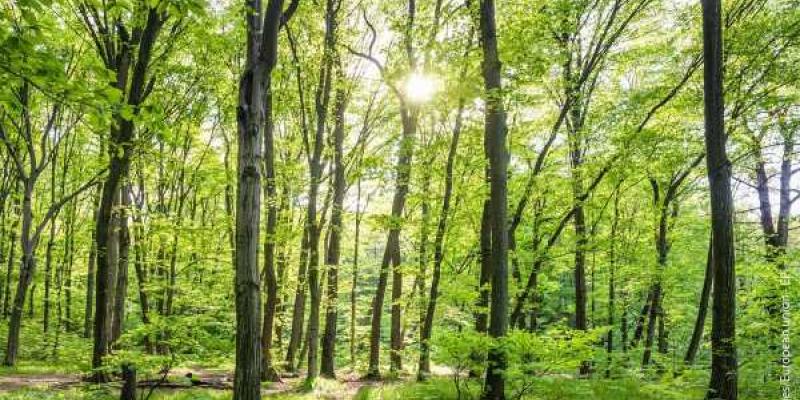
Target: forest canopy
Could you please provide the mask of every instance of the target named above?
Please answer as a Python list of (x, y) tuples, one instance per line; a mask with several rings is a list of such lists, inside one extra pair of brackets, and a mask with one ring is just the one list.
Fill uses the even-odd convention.
[(800, 392), (795, 366), (800, 350), (798, 239), (800, 182), (800, 7), (798, 0), (358, 0), (6, 0), (0, 18), (0, 337), (3, 341), (0, 398), (146, 398), (569, 399), (792, 399)]

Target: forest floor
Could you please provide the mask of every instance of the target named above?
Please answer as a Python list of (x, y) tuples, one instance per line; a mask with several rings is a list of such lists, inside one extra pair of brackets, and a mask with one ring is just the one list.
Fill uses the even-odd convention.
[[(302, 377), (284, 377), (281, 382), (264, 384), (262, 392), (265, 399), (284, 400), (310, 400), (314, 399), (335, 400), (415, 400), (419, 399), (466, 400), (479, 398), (482, 381), (463, 378), (459, 390), (455, 388), (453, 377), (436, 376), (424, 383), (415, 382), (413, 375), (379, 381), (364, 381), (356, 374), (342, 371), (336, 380), (320, 379), (316, 381), (313, 389), (309, 389)], [(662, 390), (653, 385), (631, 380), (614, 381), (602, 380), (579, 380), (563, 377), (531, 377), (531, 392), (513, 397), (533, 400), (600, 399), (682, 400), (689, 398), (702, 398), (702, 387), (684, 387), (682, 391)], [(0, 399), (9, 400), (76, 400), (80, 399), (109, 400), (118, 398), (120, 384), (94, 385), (83, 382), (78, 374), (25, 371), (18, 374), (0, 370)], [(223, 370), (192, 368), (177, 368), (170, 373), (166, 384), (154, 391), (151, 397), (147, 387), (139, 387), (139, 398), (153, 400), (227, 400), (231, 398), (231, 373)], [(197, 386), (198, 381), (211, 387)], [(192, 379), (186, 377), (188, 373), (192, 373)]]
[(0, 376), (0, 396), (5, 393), (28, 388), (53, 388), (64, 387), (72, 385), (80, 384), (80, 376), (75, 374), (18, 374), (14, 375)]
[[(265, 383), (262, 388), (263, 398), (273, 400), (469, 400), (479, 398), (483, 381), (460, 375), (456, 389), (454, 376), (448, 368), (436, 368), (433, 378), (425, 382), (416, 382), (412, 374), (376, 381), (362, 380), (358, 373), (341, 370), (336, 379), (318, 379), (311, 389), (306, 383), (302, 373), (297, 377), (283, 377), (281, 382)], [(703, 398), (708, 375), (701, 371), (688, 371), (679, 378), (667, 373), (659, 379), (623, 376), (613, 379), (578, 379), (563, 374), (527, 376), (511, 388), (511, 398), (529, 400), (559, 400), (582, 399), (605, 400), (679, 400)], [(16, 368), (0, 367), (0, 400), (114, 400), (119, 398), (120, 382), (103, 385), (94, 385), (86, 382), (73, 366), (68, 367), (29, 361)], [(138, 398), (152, 400), (228, 400), (232, 398), (232, 373), (229, 365), (214, 367), (187, 365), (171, 370), (166, 381), (150, 393), (150, 387), (140, 387)], [(752, 379), (744, 379), (740, 392), (742, 400), (777, 398), (770, 395), (778, 393), (773, 387), (758, 387)], [(154, 375), (139, 376), (143, 384), (162, 378)], [(518, 391), (523, 381), (524, 392)]]
[[(0, 371), (0, 399), (57, 398), (73, 399), (84, 398), (115, 398), (120, 386), (118, 381), (102, 387), (92, 387), (83, 380), (84, 376), (76, 373), (58, 373), (46, 370), (38, 373), (35, 369), (25, 369), (21, 371)], [(303, 376), (282, 377), (280, 381), (265, 383), (262, 392), (265, 398), (288, 399), (346, 399), (361, 398), (358, 393), (372, 390), (387, 384), (395, 384), (401, 380), (387, 381), (383, 382), (362, 380), (358, 374), (342, 372), (335, 380), (319, 379), (311, 390), (306, 387)], [(233, 382), (232, 372), (216, 369), (194, 368), (181, 367), (171, 370), (167, 378), (157, 385), (153, 398), (158, 399), (224, 399), (229, 397)], [(146, 395), (151, 390), (148, 386), (140, 386), (139, 391)], [(152, 378), (146, 382), (154, 382)]]

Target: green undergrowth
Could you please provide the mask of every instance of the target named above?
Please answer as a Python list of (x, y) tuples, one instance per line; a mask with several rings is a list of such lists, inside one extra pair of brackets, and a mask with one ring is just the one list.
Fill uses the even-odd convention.
[[(690, 375), (677, 378), (667, 378), (657, 381), (645, 381), (632, 377), (613, 379), (577, 379), (565, 376), (539, 377), (532, 378), (522, 387), (508, 387), (507, 397), (511, 399), (530, 400), (563, 400), (578, 399), (611, 400), (625, 399), (636, 400), (682, 400), (703, 398), (707, 377)], [(435, 378), (425, 382), (397, 381), (378, 383), (358, 383), (319, 379), (311, 385), (302, 381), (282, 392), (277, 392), (265, 384), (263, 398), (278, 400), (344, 399), (363, 400), (478, 400), (483, 383), (476, 379), (461, 380), (458, 389), (451, 378)], [(0, 395), (3, 400), (30, 400), (34, 399), (51, 400), (110, 400), (118, 398), (118, 389), (88, 385), (56, 390), (38, 389), (22, 389)], [(211, 389), (156, 390), (149, 399), (154, 400), (227, 400), (232, 398), (232, 391)], [(741, 386), (740, 398), (750, 400), (769, 398), (768, 394), (775, 388), (746, 385)]]

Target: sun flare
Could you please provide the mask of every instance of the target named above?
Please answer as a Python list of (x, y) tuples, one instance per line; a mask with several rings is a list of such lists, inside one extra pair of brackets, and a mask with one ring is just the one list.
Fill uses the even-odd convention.
[(434, 78), (428, 75), (416, 72), (409, 75), (404, 82), (404, 88), (405, 94), (410, 101), (416, 103), (423, 103), (431, 100), (438, 90), (438, 81)]

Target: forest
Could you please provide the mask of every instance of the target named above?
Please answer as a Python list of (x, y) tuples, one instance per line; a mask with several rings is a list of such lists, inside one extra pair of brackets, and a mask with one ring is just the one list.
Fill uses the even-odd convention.
[(800, 0), (3, 0), (0, 18), (0, 251), (0, 399), (242, 400), (368, 399), (535, 400), (576, 399), (719, 400), (800, 398), (800, 285), (800, 210)]

